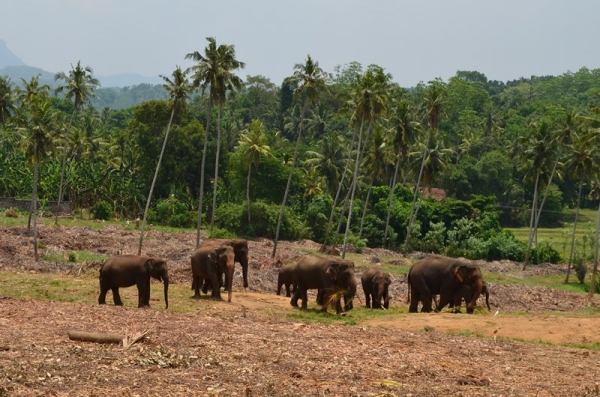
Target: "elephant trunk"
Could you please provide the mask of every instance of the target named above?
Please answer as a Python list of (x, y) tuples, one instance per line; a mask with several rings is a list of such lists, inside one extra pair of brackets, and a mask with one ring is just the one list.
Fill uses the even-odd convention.
[(164, 297), (165, 301), (166, 309), (168, 308), (168, 293), (169, 279), (167, 275), (165, 275), (161, 278), (163, 279), (164, 289)]
[(227, 275), (226, 280), (227, 278), (227, 284), (228, 298), (228, 302), (231, 302), (232, 298), (232, 288), (234, 272), (234, 267), (233, 265), (228, 267), (227, 271)]
[(245, 260), (241, 262), (241, 263), (243, 275), (243, 280), (244, 288), (248, 288), (248, 262), (249, 261)]
[(474, 282), (473, 287), (474, 285), (473, 295), (471, 301), (467, 303), (467, 312), (469, 313), (473, 313), (474, 307), (479, 296), (481, 295), (483, 287), (483, 280), (480, 276), (474, 280)]

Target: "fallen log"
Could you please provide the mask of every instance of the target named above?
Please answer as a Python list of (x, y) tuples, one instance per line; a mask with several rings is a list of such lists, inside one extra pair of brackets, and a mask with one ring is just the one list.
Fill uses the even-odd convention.
[(99, 333), (79, 331), (69, 331), (68, 334), (70, 340), (71, 340), (100, 343), (114, 343), (119, 344), (125, 339), (125, 335), (113, 334)]
[(143, 338), (152, 330), (150, 329), (143, 332), (139, 332), (132, 335), (125, 335), (104, 333), (100, 333), (80, 331), (69, 331), (68, 334), (70, 340), (99, 343), (113, 343), (118, 344), (122, 343), (124, 349), (126, 349)]

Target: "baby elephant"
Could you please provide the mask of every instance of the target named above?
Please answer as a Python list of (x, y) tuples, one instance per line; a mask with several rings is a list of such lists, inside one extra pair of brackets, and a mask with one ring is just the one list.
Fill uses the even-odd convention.
[(169, 278), (165, 259), (135, 255), (121, 255), (107, 259), (100, 269), (99, 282), (100, 280), (100, 294), (98, 300), (99, 304), (105, 304), (106, 294), (108, 290), (112, 290), (114, 305), (123, 305), (118, 290), (120, 288), (137, 285), (138, 293), (138, 307), (148, 307), (150, 298), (150, 277), (154, 278), (164, 283), (164, 295), (166, 308), (168, 308), (168, 292)]
[(295, 293), (296, 289), (296, 285), (294, 282), (294, 271), (296, 267), (296, 263), (288, 264), (283, 266), (279, 269), (277, 287), (277, 295), (280, 295), (282, 285), (285, 285), (286, 293), (286, 297), (291, 297), (293, 293)]
[(368, 268), (363, 274), (361, 278), (361, 283), (365, 294), (366, 306), (367, 308), (371, 308), (371, 299), (372, 299), (372, 308), (382, 308), (389, 309), (389, 286), (391, 283), (391, 276), (388, 274), (377, 268)]

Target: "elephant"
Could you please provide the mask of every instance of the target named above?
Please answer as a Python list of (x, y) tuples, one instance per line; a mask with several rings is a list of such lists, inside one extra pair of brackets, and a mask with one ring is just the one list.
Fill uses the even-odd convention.
[(100, 290), (100, 294), (98, 300), (99, 304), (105, 304), (107, 291), (112, 289), (114, 304), (116, 305), (123, 306), (118, 289), (135, 285), (137, 285), (138, 293), (138, 307), (149, 307), (150, 293), (150, 279), (151, 277), (163, 282), (164, 286), (164, 296), (166, 308), (168, 308), (168, 293), (169, 279), (166, 260), (164, 259), (146, 256), (132, 255), (120, 255), (107, 259), (101, 267), (99, 272)]
[[(461, 288), (454, 293), (453, 300), (450, 304), (451, 309), (453, 307), (459, 308), (462, 304), (463, 298), (465, 302), (471, 301), (474, 288), (474, 284), (464, 284)], [(481, 294), (485, 296), (485, 300), (488, 310), (492, 310), (489, 303), (489, 286), (484, 280)]]
[[(234, 267), (234, 250), (230, 245), (214, 246), (211, 245), (207, 246), (201, 246), (193, 251), (191, 258), (193, 284), (195, 288), (195, 292), (194, 299), (200, 298), (199, 290), (205, 280), (209, 280), (213, 286), (220, 286), (220, 281), (224, 273), (227, 281), (226, 288), (228, 292), (228, 302), (232, 301), (232, 286)], [(212, 288), (211, 298), (217, 300), (223, 300), (220, 292), (220, 288)], [(207, 294), (206, 283), (202, 290)]]
[[(242, 267), (243, 280), (243, 284), (244, 288), (248, 288), (248, 254), (249, 250), (248, 245), (248, 241), (245, 239), (209, 239), (203, 241), (198, 247), (206, 247), (211, 246), (212, 248), (224, 245), (228, 245), (232, 247), (234, 251), (235, 257), (235, 262), (239, 262)], [(223, 285), (227, 285), (228, 281), (226, 280), (220, 284)], [(227, 277), (227, 273), (225, 276)]]
[[(295, 269), (297, 264), (293, 264), (288, 264), (283, 266), (279, 269), (277, 287), (277, 295), (280, 295), (281, 287), (285, 284), (286, 292), (286, 297), (291, 297), (293, 292), (295, 293), (297, 287), (293, 279)], [(290, 291), (290, 286), (292, 287)]]
[(373, 308), (382, 308), (389, 309), (389, 286), (392, 280), (390, 275), (377, 268), (371, 267), (364, 272), (361, 277), (361, 282), (365, 296), (366, 304), (366, 308), (371, 308), (371, 299)]
[[(353, 309), (353, 300), (356, 294), (357, 284), (356, 277), (354, 277), (349, 280), (348, 290), (343, 294), (344, 306), (343, 305), (344, 311), (348, 311)], [(317, 304), (323, 306), (325, 302), (325, 291), (323, 288), (319, 288), (317, 295)]]
[(460, 289), (464, 284), (473, 285), (473, 292), (471, 300), (466, 304), (468, 313), (473, 313), (473, 309), (477, 299), (482, 292), (483, 284), (483, 278), (481, 270), (478, 266), (464, 260), (435, 255), (423, 259), (415, 263), (409, 271), (407, 278), (410, 304), (409, 312), (413, 313), (417, 312), (418, 301), (422, 302), (422, 312), (431, 312), (433, 295), (440, 294), (440, 301), (436, 311), (453, 302), (454, 293)]
[(297, 264), (294, 273), (294, 278), (297, 284), (297, 289), (290, 302), (291, 306), (298, 307), (298, 299), (302, 298), (302, 303), (301, 310), (307, 310), (307, 289), (323, 289), (322, 300), (322, 311), (326, 312), (329, 305), (335, 301), (337, 315), (345, 315), (341, 303), (341, 299), (335, 299), (335, 295), (339, 293), (346, 294), (351, 293), (352, 285), (356, 285), (356, 281), (354, 273), (354, 262), (330, 256), (312, 255), (308, 254), (301, 258)]

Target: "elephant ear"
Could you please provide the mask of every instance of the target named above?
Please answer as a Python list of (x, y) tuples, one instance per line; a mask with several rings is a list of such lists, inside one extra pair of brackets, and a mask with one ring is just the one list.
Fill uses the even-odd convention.
[(210, 251), (208, 255), (209, 259), (213, 262), (217, 262), (218, 260), (219, 254), (217, 250), (218, 249), (214, 249)]
[(153, 269), (154, 263), (155, 262), (153, 258), (149, 258), (144, 264), (144, 266), (149, 273), (149, 274), (151, 273)]
[(338, 272), (339, 264), (338, 264), (334, 262), (330, 262), (327, 267), (325, 273), (327, 275), (328, 275), (331, 281), (336, 281)]
[(464, 266), (460, 265), (456, 265), (453, 271), (456, 278), (460, 283), (463, 283), (464, 281), (464, 272)]

